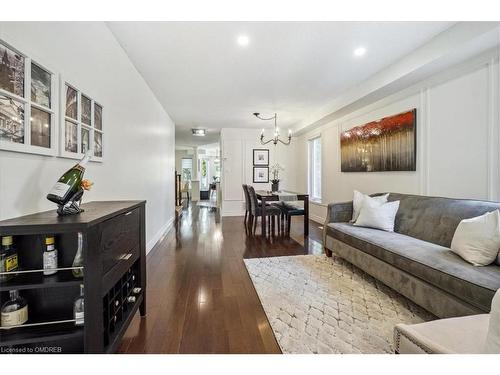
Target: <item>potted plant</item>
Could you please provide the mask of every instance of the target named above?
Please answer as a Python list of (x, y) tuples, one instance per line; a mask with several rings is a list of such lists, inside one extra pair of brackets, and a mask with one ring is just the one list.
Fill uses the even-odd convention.
[(274, 192), (279, 191), (279, 184), (280, 180), (279, 175), (280, 171), (284, 171), (284, 168), (278, 163), (276, 163), (270, 167), (271, 172), (273, 177), (271, 181), (272, 187), (271, 185), (271, 190)]

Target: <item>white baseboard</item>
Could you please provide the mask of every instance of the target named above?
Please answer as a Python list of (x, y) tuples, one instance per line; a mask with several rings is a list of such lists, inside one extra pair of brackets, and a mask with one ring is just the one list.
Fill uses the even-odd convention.
[(325, 220), (326, 219), (317, 215), (311, 214), (309, 214), (309, 219), (320, 224), (324, 224)]
[(227, 200), (222, 202), (221, 216), (225, 217), (228, 216), (244, 216), (245, 212), (245, 202), (243, 201), (227, 201)]
[(162, 238), (172, 227), (174, 222), (174, 217), (172, 217), (166, 224), (162, 226), (158, 232), (147, 242), (146, 249), (146, 256), (152, 249)]
[(221, 216), (225, 217), (229, 217), (244, 216), (245, 214), (245, 212), (243, 210), (242, 212), (238, 211), (224, 211), (226, 212), (222, 212)]

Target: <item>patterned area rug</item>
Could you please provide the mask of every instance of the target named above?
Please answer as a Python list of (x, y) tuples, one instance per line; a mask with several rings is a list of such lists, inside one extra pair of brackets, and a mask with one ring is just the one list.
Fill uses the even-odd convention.
[(283, 353), (393, 353), (393, 328), (398, 323), (416, 323), (436, 319), (432, 315), (364, 272), (339, 258), (314, 255), (294, 256), (248, 259), (244, 261), (272, 328)]

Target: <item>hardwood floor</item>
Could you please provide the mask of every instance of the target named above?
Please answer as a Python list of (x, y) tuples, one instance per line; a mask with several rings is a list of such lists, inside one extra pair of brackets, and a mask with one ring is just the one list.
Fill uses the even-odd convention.
[(290, 238), (264, 239), (259, 236), (251, 237), (246, 236), (242, 217), (225, 217), (218, 221), (210, 208), (192, 205), (185, 209), (178, 225), (165, 236), (148, 255), (147, 262), (148, 282), (147, 317), (142, 319), (136, 314), (121, 343), (118, 352), (123, 353), (281, 353), (243, 262), (243, 258), (321, 253), (321, 231), (318, 224), (310, 221), (310, 235), (306, 241), (300, 236), (303, 226), (301, 218), (294, 217)]

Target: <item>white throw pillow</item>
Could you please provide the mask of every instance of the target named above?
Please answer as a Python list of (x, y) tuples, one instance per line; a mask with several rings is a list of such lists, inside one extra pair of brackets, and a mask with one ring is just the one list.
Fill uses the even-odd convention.
[(451, 245), (451, 250), (468, 262), (476, 266), (484, 266), (493, 263), (497, 258), (500, 247), (500, 214), (499, 209), (477, 217), (462, 220), (459, 224), (454, 234)]
[(360, 192), (356, 190), (354, 190), (353, 199), (353, 213), (351, 222), (355, 222), (358, 218), (364, 199), (366, 199), (371, 200), (380, 204), (386, 203), (388, 198), (388, 194), (380, 195), (382, 196), (371, 197)]
[(394, 232), (394, 224), (400, 201), (389, 202), (380, 204), (379, 202), (371, 200), (365, 199), (361, 208), (358, 218), (354, 224), (356, 226), (369, 227), (379, 229), (390, 232)]
[(489, 326), (487, 335), (486, 339), (485, 352), (488, 353), (500, 354), (500, 289), (496, 292), (492, 302), (491, 309), (489, 319)]

